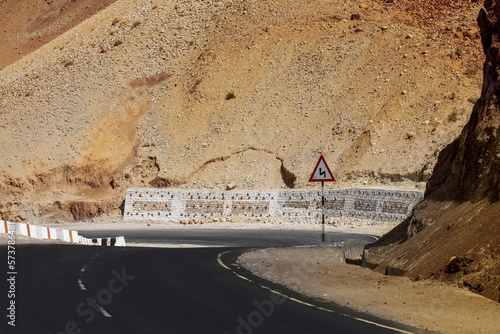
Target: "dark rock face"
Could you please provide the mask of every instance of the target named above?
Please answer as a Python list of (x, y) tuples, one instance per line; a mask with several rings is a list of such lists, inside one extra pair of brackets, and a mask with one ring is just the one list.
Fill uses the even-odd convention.
[(499, 197), (500, 183), (500, 85), (499, 77), (500, 63), (500, 5), (491, 0), (487, 0), (484, 5), (486, 10), (482, 9), (479, 15), (478, 19), (483, 47), (486, 57), (484, 68), (484, 77), (481, 97), (474, 107), (469, 121), (458, 138), (440, 153), (433, 175), (428, 182), (425, 197), (438, 197), (446, 199), (478, 201), (486, 197), (493, 201), (497, 201)]

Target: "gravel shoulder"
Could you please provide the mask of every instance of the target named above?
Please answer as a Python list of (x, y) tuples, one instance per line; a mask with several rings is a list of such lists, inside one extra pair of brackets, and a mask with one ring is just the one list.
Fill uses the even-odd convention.
[[(90, 230), (109, 230), (140, 229), (144, 228), (151, 229), (273, 229), (296, 230), (321, 230), (321, 224), (317, 223), (300, 223), (277, 220), (260, 220), (247, 217), (236, 217), (229, 219), (206, 220), (201, 223), (185, 223), (150, 220), (124, 220), (120, 218), (107, 217), (101, 216), (90, 221), (78, 222), (68, 222), (46, 223), (41, 225), (56, 228), (61, 228), (79, 231)], [(396, 226), (398, 222), (374, 222), (370, 220), (351, 218), (339, 219), (331, 220), (325, 224), (325, 231), (330, 232), (347, 233), (370, 234), (380, 236), (386, 233)]]
[(237, 261), (256, 275), (287, 287), (309, 296), (352, 308), (356, 310), (408, 325), (441, 333), (497, 333), (500, 326), (500, 304), (466, 290), (430, 280), (412, 281), (404, 277), (386, 276), (358, 266), (341, 263), (335, 255), (339, 251), (331, 247), (299, 247), (295, 248), (276, 248), (259, 250), (245, 253)]

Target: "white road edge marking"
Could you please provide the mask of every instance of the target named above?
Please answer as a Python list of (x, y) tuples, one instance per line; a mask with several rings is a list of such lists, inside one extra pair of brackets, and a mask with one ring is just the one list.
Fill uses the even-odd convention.
[[(102, 306), (96, 303), (95, 304), (95, 305), (102, 314), (106, 317), (112, 317)], [(87, 290), (82, 281), (80, 277), (78, 280), (78, 284), (82, 291), (83, 290)], [(80, 269), (80, 273), (84, 272), (86, 268), (86, 266), (84, 266)]]
[(103, 307), (96, 303), (97, 304), (95, 304), (101, 313), (106, 317), (112, 317), (107, 311), (103, 309)]
[(78, 284), (81, 290), (87, 290), (85, 286), (84, 286), (82, 281), (79, 277), (78, 282)]
[[(81, 278), (78, 278), (78, 284), (81, 290), (87, 290), (83, 283)], [(80, 269), (80, 273), (84, 272), (86, 268), (86, 265), (84, 266)]]
[[(258, 285), (263, 288), (275, 294), (283, 296), (283, 297), (298, 303), (321, 310), (326, 311), (332, 313), (338, 313), (334, 311), (326, 308), (325, 308), (309, 303), (305, 302), (289, 296), (282, 293), (266, 286), (258, 283), (252, 280), (237, 273), (225, 264), (223, 262), (220, 257), (230, 251), (224, 251), (226, 252), (219, 253), (217, 259), (218, 263), (224, 268), (230, 271), (235, 275), (240, 278), (248, 281)], [(371, 324), (383, 328), (389, 329), (400, 333), (407, 334), (415, 334), (415, 333), (385, 325), (365, 319), (357, 317), (342, 313), (339, 313), (340, 315), (360, 321), (366, 323)]]

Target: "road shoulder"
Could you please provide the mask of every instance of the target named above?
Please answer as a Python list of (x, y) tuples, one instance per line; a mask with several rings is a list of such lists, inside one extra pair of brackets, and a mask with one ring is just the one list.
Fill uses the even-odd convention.
[(362, 312), (410, 326), (443, 333), (497, 333), (500, 326), (500, 304), (466, 290), (428, 280), (412, 281), (405, 277), (385, 276), (355, 265), (350, 265), (333, 260), (328, 247), (297, 247), (293, 248), (275, 248), (251, 251), (240, 256), (237, 262), (255, 275), (279, 284), (308, 296), (327, 301)]

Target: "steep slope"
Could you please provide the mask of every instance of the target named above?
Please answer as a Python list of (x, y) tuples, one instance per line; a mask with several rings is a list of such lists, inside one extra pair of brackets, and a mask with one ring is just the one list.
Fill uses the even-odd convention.
[(117, 0), (89, 0), (85, 1), (71, 0), (18, 0), (14, 1), (2, 0), (0, 3), (0, 10), (2, 14), (0, 17), (0, 46), (0, 70), (29, 53), (37, 49), (106, 7)]
[[(412, 6), (417, 2), (351, 1), (179, 1), (143, 1), (121, 0), (0, 72), (0, 125), (3, 145), (0, 149), (0, 213), (2, 218), (15, 220), (72, 219), (76, 210), (91, 216), (118, 209), (128, 186), (165, 186), (207, 188), (224, 188), (229, 183), (249, 189), (304, 188), (319, 153), (324, 153), (338, 181), (335, 186), (348, 186), (354, 183), (412, 185), (429, 177), (438, 151), (455, 138), (466, 120), (465, 113), (480, 94), (480, 64), (479, 35), (472, 21), (480, 4), (462, 1), (447, 6), (434, 1), (434, 17), (422, 16)], [(439, 17), (448, 17), (445, 25), (439, 22)]]
[(499, 75), (500, 5), (493, 1), (485, 1), (485, 8), (479, 15), (478, 19), (483, 47), (486, 56), (481, 97), (474, 106), (470, 119), (457, 139), (443, 150), (440, 155), (432, 176), (428, 182), (424, 200), (414, 210), (412, 217), (369, 248), (365, 253), (367, 262), (378, 270), (411, 276), (433, 277), (459, 284), (496, 301), (500, 301), (500, 205), (499, 201), (500, 187), (500, 86)]

